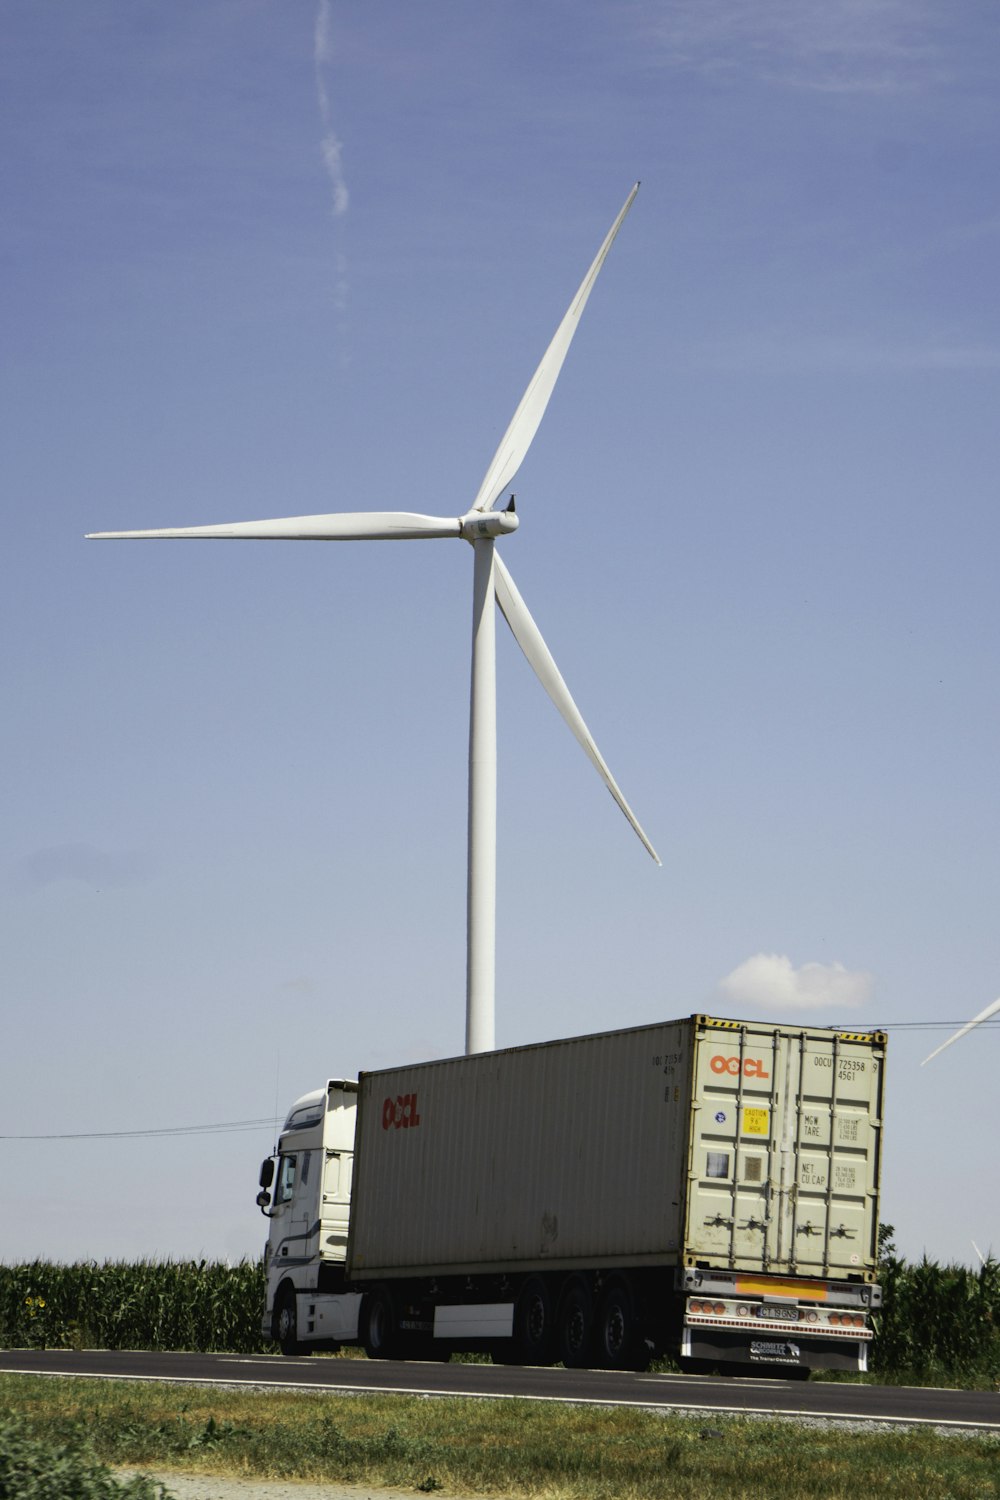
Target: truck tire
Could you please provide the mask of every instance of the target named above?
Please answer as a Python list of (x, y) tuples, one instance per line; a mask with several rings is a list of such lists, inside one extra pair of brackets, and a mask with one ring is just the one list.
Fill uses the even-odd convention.
[(592, 1364), (594, 1352), (594, 1306), (592, 1292), (586, 1280), (581, 1276), (572, 1276), (566, 1284), (561, 1298), (558, 1325), (559, 1353), (565, 1368), (585, 1368)]
[(519, 1293), (514, 1306), (512, 1339), (498, 1342), (494, 1355), (495, 1360), (500, 1363), (533, 1366), (552, 1364), (555, 1356), (555, 1336), (552, 1303), (547, 1284), (541, 1276), (533, 1275), (527, 1278)]
[(399, 1336), (394, 1299), (391, 1290), (385, 1286), (377, 1286), (364, 1296), (361, 1312), (361, 1341), (369, 1359), (387, 1359), (396, 1357), (399, 1351)]
[(291, 1356), (311, 1353), (310, 1349), (298, 1342), (296, 1293), (293, 1287), (287, 1284), (280, 1288), (275, 1304), (273, 1322), (274, 1336), (284, 1356)]
[(631, 1286), (625, 1279), (610, 1283), (601, 1298), (595, 1325), (595, 1360), (600, 1367), (615, 1370), (643, 1370), (648, 1368), (650, 1353), (645, 1341), (640, 1311)]

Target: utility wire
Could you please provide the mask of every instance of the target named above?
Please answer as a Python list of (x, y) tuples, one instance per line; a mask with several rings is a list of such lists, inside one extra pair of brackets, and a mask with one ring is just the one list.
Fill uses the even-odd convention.
[[(851, 1029), (863, 1032), (913, 1030), (921, 1031), (947, 1029), (956, 1029), (967, 1023), (959, 1021), (917, 1021), (913, 1022), (896, 1022), (876, 1024), (869, 1023), (863, 1026), (851, 1026), (847, 1023), (828, 1028), (838, 1031)], [(997, 1029), (1000, 1025), (1000, 1019), (983, 1021), (977, 1024), (976, 1030)]]
[(270, 1116), (261, 1118), (212, 1124), (96, 1132), (67, 1132), (47, 1134), (0, 1134), (0, 1140), (12, 1141), (78, 1140), (87, 1139), (114, 1139), (189, 1136), (250, 1131), (272, 1130), (281, 1119)]
[[(0, 1134), (0, 1141), (41, 1141), (99, 1139), (103, 1140), (160, 1137), (176, 1137), (272, 1130), (281, 1123), (281, 1116), (273, 1115), (251, 1119), (210, 1124), (129, 1130), (54, 1133), (48, 1134)], [(855, 1029), (866, 1031), (925, 1031), (957, 1028), (965, 1023), (958, 1021), (915, 1021), (885, 1023), (878, 1025), (869, 1024)], [(981, 1022), (976, 1030), (1000, 1029), (1000, 1019)], [(832, 1030), (854, 1029), (845, 1025), (828, 1028)]]

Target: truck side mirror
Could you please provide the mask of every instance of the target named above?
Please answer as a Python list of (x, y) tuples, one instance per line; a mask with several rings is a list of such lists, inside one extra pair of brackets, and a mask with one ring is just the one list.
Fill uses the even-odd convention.
[(260, 1208), (266, 1209), (271, 1201), (270, 1193), (265, 1189), (258, 1193), (255, 1201)]
[(262, 1162), (259, 1178), (259, 1184), (261, 1188), (265, 1190), (270, 1187), (274, 1176), (274, 1162), (273, 1158), (269, 1157)]

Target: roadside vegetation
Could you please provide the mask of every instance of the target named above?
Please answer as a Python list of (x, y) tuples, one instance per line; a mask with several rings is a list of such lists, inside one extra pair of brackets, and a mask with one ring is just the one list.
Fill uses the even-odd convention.
[(143, 1474), (121, 1483), (109, 1468), (93, 1456), (90, 1445), (75, 1435), (67, 1442), (55, 1440), (47, 1434), (34, 1434), (31, 1423), (9, 1413), (0, 1414), (0, 1500), (168, 1500), (166, 1488)]
[[(242, 1353), (276, 1352), (259, 1330), (266, 1287), (261, 1263), (155, 1262), (62, 1265), (40, 1262), (0, 1267), (0, 1347), (183, 1350)], [(885, 1307), (876, 1317), (869, 1378), (884, 1382), (1000, 1389), (1000, 1262), (990, 1257), (977, 1268), (942, 1266), (927, 1260), (910, 1263), (896, 1256), (891, 1225), (882, 1225), (880, 1277)]]
[(896, 1256), (891, 1226), (882, 1226), (879, 1276), (884, 1302), (883, 1312), (875, 1317), (876, 1332), (870, 1365), (877, 1377), (905, 1383), (1000, 1389), (1000, 1262), (991, 1256), (975, 1269), (923, 1260), (912, 1264)]
[[(398, 1487), (414, 1491), (574, 1500), (770, 1500), (781, 1494), (801, 1500), (900, 1500), (987, 1500), (1000, 1495), (1000, 1439), (944, 1436), (925, 1430), (861, 1432), (828, 1426), (729, 1418), (666, 1416), (634, 1408), (565, 1407), (519, 1400), (450, 1400), (200, 1388), (0, 1375), (0, 1442), (39, 1443), (82, 1455), (81, 1461), (157, 1471)], [(37, 1491), (38, 1500), (53, 1496), (105, 1500), (105, 1490)], [(0, 1488), (0, 1496), (35, 1497), (35, 1491)]]
[(0, 1267), (0, 1347), (139, 1349), (245, 1353), (275, 1351), (261, 1336), (260, 1323), (265, 1301), (265, 1281), (262, 1263), (245, 1261), (238, 1263), (157, 1261), (63, 1264), (38, 1261)]

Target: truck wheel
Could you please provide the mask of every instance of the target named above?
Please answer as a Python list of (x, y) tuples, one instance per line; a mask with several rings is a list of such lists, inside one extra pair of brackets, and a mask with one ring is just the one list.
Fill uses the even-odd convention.
[(287, 1285), (280, 1289), (276, 1302), (273, 1323), (275, 1340), (279, 1343), (282, 1355), (291, 1356), (311, 1352), (308, 1348), (299, 1343), (297, 1333), (297, 1307), (295, 1290)]
[(501, 1341), (494, 1356), (500, 1363), (528, 1365), (533, 1366), (551, 1364), (554, 1358), (554, 1333), (551, 1298), (546, 1283), (540, 1275), (528, 1276), (521, 1289), (514, 1306), (512, 1339)]
[(592, 1293), (588, 1284), (582, 1277), (574, 1276), (568, 1282), (562, 1295), (558, 1324), (558, 1332), (560, 1356), (566, 1368), (585, 1368), (590, 1365), (593, 1353), (594, 1333), (594, 1310)]
[(640, 1370), (648, 1368), (649, 1353), (642, 1336), (642, 1329), (636, 1302), (629, 1284), (625, 1281), (612, 1283), (605, 1292), (600, 1303), (595, 1331), (596, 1359), (600, 1367), (616, 1370)]
[(391, 1291), (386, 1286), (378, 1286), (364, 1297), (361, 1316), (362, 1343), (368, 1357), (372, 1359), (387, 1359), (395, 1357), (398, 1351), (398, 1334), (394, 1301)]

